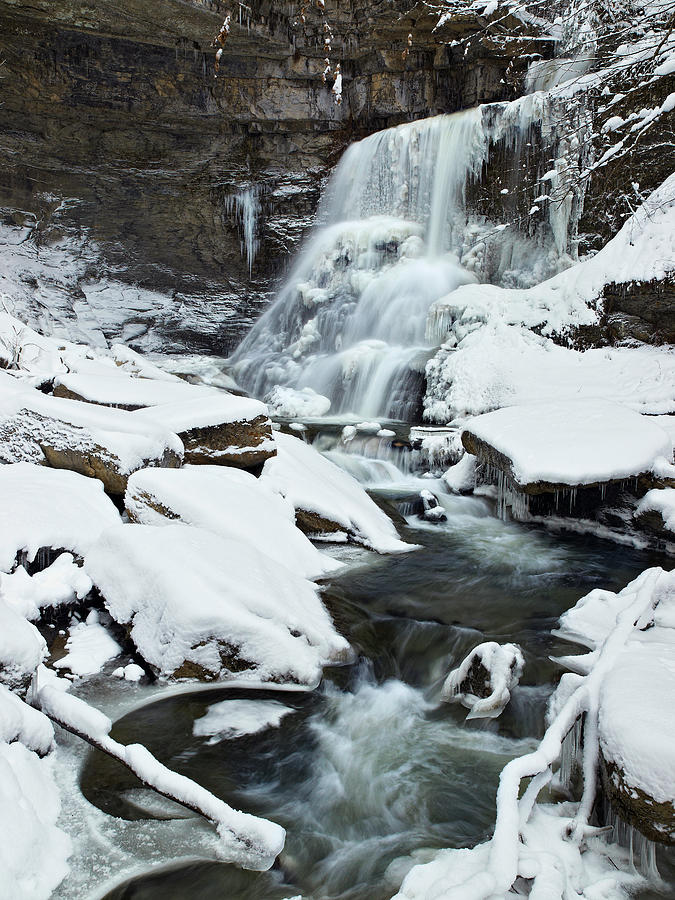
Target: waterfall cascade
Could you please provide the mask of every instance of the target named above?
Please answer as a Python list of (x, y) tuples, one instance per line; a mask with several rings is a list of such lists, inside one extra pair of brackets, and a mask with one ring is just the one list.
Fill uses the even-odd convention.
[[(253, 394), (264, 398), (277, 383), (297, 389), (308, 387), (331, 400), (331, 413), (414, 421), (419, 418), (426, 362), (443, 339), (439, 322), (428, 327), (429, 313), (436, 301), (465, 284), (482, 280), (509, 286), (529, 286), (567, 265), (569, 223), (575, 213), (573, 193), (566, 190), (564, 166), (549, 167), (560, 139), (549, 95), (538, 91), (510, 104), (495, 104), (398, 126), (375, 134), (349, 147), (330, 179), (319, 209), (318, 222), (279, 296), (241, 344), (232, 359), (236, 379)], [(542, 187), (538, 179), (546, 180), (548, 215), (519, 226), (523, 205), (526, 210)], [(550, 199), (557, 189), (561, 192), (558, 204)]]

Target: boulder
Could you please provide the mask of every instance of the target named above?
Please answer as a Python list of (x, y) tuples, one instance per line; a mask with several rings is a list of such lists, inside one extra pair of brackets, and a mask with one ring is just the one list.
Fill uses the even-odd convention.
[(273, 439), (271, 422), (265, 405), (259, 401), (221, 392), (196, 400), (185, 400), (138, 410), (132, 414), (138, 420), (169, 428), (179, 435), (185, 448), (185, 462), (191, 464), (212, 464), (233, 466), (246, 469), (259, 467), (276, 454), (276, 446)]
[(486, 642), (477, 646), (447, 677), (442, 689), (441, 699), (446, 702), (460, 702), (470, 710), (466, 719), (498, 717), (510, 699), (510, 692), (518, 683), (523, 671), (524, 661), (520, 648), (516, 645), (508, 643), (503, 645), (493, 642)]
[(184, 400), (197, 399), (219, 394), (216, 389), (205, 386), (192, 385), (180, 380), (172, 381), (132, 376), (119, 372), (109, 375), (98, 375), (75, 373), (58, 376), (54, 380), (54, 396), (123, 409), (129, 411)]

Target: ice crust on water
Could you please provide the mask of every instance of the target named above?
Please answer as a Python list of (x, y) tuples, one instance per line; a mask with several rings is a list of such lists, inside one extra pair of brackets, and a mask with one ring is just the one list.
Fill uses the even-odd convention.
[(310, 511), (338, 524), (358, 541), (381, 553), (410, 551), (415, 547), (401, 541), (392, 522), (375, 504), (357, 481), (300, 439), (281, 433), (275, 433), (277, 455), (265, 462), (261, 479), (263, 483), (289, 501), (295, 509)]
[(506, 407), (472, 419), (466, 429), (511, 460), (514, 478), (522, 485), (542, 481), (573, 486), (631, 478), (653, 470), (655, 464), (661, 457), (672, 458), (672, 446), (669, 436), (650, 420), (625, 407), (599, 400), (580, 400)]
[(120, 522), (120, 517), (113, 503), (105, 494), (101, 482), (68, 471), (53, 469), (28, 463), (0, 465), (0, 492), (3, 501), (0, 505), (0, 571), (11, 572), (18, 553), (25, 552), (30, 563), (41, 548), (65, 549), (82, 557), (102, 531)]
[(85, 557), (85, 569), (105, 598), (106, 608), (117, 622), (131, 624), (130, 636), (144, 658), (163, 675), (170, 675), (186, 661), (202, 667), (215, 678), (229, 673), (220, 655), (234, 652), (239, 660), (249, 664), (259, 680), (286, 679), (305, 684), (315, 684), (324, 663), (346, 659), (350, 646), (336, 631), (312, 583), (289, 571), (249, 544), (224, 538), (204, 529), (175, 522), (162, 527), (128, 525), (106, 531)]
[(193, 728), (193, 735), (210, 737), (212, 744), (224, 739), (230, 739), (258, 733), (266, 729), (278, 726), (284, 717), (294, 710), (277, 701), (236, 700), (232, 699), (210, 705), (205, 715), (195, 721)]
[(134, 473), (129, 480), (125, 500), (126, 507), (134, 521), (140, 524), (160, 526), (167, 525), (170, 519), (153, 508), (153, 503), (186, 523), (207, 529), (225, 538), (246, 542), (294, 573), (312, 579), (341, 567), (339, 563), (318, 551), (295, 525), (294, 507), (260, 479), (247, 472), (228, 467), (205, 466), (186, 466), (180, 469), (145, 469)]

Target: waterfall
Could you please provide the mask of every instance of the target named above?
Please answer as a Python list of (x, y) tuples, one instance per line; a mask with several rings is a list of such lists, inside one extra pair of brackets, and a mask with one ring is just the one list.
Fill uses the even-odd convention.
[[(263, 399), (277, 383), (297, 390), (308, 387), (331, 400), (330, 414), (419, 421), (426, 361), (443, 339), (444, 321), (427, 322), (433, 305), (462, 285), (484, 279), (504, 284), (531, 283), (560, 268), (560, 260), (566, 253), (571, 204), (551, 212), (550, 222), (537, 222), (524, 232), (495, 220), (494, 209), (502, 216), (515, 214), (501, 196), (510, 190), (497, 191), (498, 203), (483, 213), (486, 202), (481, 179), (496, 144), (509, 156), (508, 182), (522, 189), (521, 154), (533, 145), (535, 124), (545, 151), (542, 164), (548, 170), (555, 137), (554, 117), (540, 92), (510, 104), (495, 104), (397, 126), (372, 135), (348, 148), (328, 183), (318, 211), (318, 222), (277, 298), (242, 343), (231, 360), (235, 376), (244, 389)], [(535, 176), (530, 190), (539, 191)]]

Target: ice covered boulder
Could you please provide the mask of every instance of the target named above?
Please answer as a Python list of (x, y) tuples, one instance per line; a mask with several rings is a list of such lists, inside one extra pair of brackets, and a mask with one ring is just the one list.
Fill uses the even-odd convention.
[(103, 530), (120, 523), (120, 516), (111, 500), (105, 494), (101, 483), (72, 472), (56, 470), (28, 463), (17, 463), (0, 466), (0, 572), (11, 572), (17, 560), (33, 567), (39, 554), (49, 563), (55, 552), (68, 551), (82, 558)]
[(578, 400), (507, 407), (473, 418), (462, 434), (462, 442), (467, 451), (502, 474), (511, 487), (530, 495), (582, 487), (600, 486), (651, 474), (661, 460), (672, 461), (672, 443), (665, 431), (645, 417), (626, 407), (602, 400)]
[(106, 608), (117, 622), (124, 624), (143, 658), (162, 676), (218, 679), (236, 671), (252, 672), (259, 679), (313, 684), (320, 675), (322, 664), (344, 660), (350, 652), (347, 642), (337, 633), (314, 585), (244, 542), (227, 539), (206, 530), (173, 521), (164, 527), (128, 525), (105, 532), (85, 557), (85, 570), (104, 597)]
[(175, 466), (182, 464), (183, 446), (176, 434), (166, 428), (151, 422), (140, 422), (132, 413), (45, 395), (18, 382), (10, 375), (0, 372), (0, 462), (30, 462), (73, 471), (102, 481), (109, 493), (124, 493), (128, 475), (137, 469), (152, 465)]
[(343, 540), (347, 537), (381, 553), (410, 551), (414, 547), (401, 541), (392, 522), (373, 501), (357, 481), (300, 439), (281, 433), (275, 433), (277, 455), (266, 462), (260, 480), (291, 503), (295, 510), (297, 526), (307, 534), (322, 534)]
[(599, 689), (598, 712), (598, 732), (603, 788), (615, 811), (652, 841), (675, 844), (675, 716), (672, 699), (675, 694), (675, 667), (672, 662), (675, 643), (675, 573), (655, 568), (647, 570), (620, 592), (593, 590), (561, 617), (558, 635), (590, 649), (590, 653), (580, 657), (566, 657), (561, 661), (581, 673), (592, 670), (600, 649), (609, 645), (618, 622), (637, 605), (647, 610), (641, 617), (631, 616), (632, 630), (627, 640), (612, 653)]
[(642, 498), (635, 512), (635, 520), (640, 526), (670, 541), (675, 541), (675, 488), (665, 488), (663, 489), (652, 489)]
[(471, 651), (457, 668), (450, 672), (443, 685), (441, 697), (445, 702), (461, 702), (469, 711), (466, 719), (479, 718), (493, 718), (498, 717), (510, 699), (510, 692), (518, 683), (523, 671), (524, 661), (520, 648), (516, 645), (508, 643), (503, 645), (493, 642), (486, 642), (479, 645)]
[(185, 447), (185, 462), (192, 464), (209, 464), (227, 465), (242, 468), (254, 468), (260, 466), (275, 453), (275, 446), (272, 436), (272, 428), (265, 405), (259, 401), (222, 392), (216, 392), (196, 400), (183, 400), (138, 410), (132, 414), (137, 420), (165, 427), (177, 433), (181, 438)]
[(312, 579), (339, 568), (340, 564), (327, 555), (321, 553), (295, 525), (295, 512), (291, 505), (262, 481), (246, 471), (222, 466), (187, 466), (174, 470), (147, 469), (136, 472), (129, 480), (124, 502), (131, 522), (149, 525), (164, 525), (175, 519), (209, 530), (224, 537), (249, 544), (294, 573)]
[(185, 400), (196, 400), (218, 394), (216, 389), (205, 386), (196, 386), (181, 380), (173, 381), (161, 380), (153, 378), (135, 377), (120, 372), (115, 374), (107, 375), (79, 373), (61, 375), (55, 378), (53, 392), (55, 396), (133, 411), (137, 409)]

